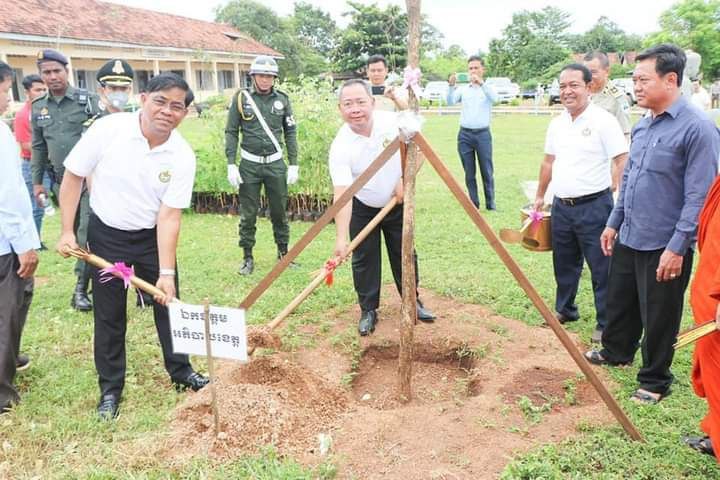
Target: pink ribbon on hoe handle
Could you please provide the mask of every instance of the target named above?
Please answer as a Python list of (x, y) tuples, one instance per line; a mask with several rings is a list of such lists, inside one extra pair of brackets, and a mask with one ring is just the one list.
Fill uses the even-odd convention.
[(123, 262), (115, 262), (112, 266), (104, 268), (100, 270), (100, 282), (105, 283), (109, 281), (114, 277), (117, 277), (123, 280), (124, 286), (127, 290), (131, 284), (130, 280), (134, 274), (134, 267), (128, 266)]

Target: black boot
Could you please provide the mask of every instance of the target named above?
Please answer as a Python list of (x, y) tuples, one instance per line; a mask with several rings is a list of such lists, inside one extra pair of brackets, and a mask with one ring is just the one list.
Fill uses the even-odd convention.
[[(285, 256), (286, 256), (288, 251), (287, 244), (278, 244), (278, 248), (277, 259), (280, 260)], [(295, 263), (296, 262), (291, 261), (289, 265), (290, 268), (295, 268), (299, 267), (299, 264)]]
[(245, 248), (244, 251), (244, 259), (243, 263), (240, 267), (238, 273), (242, 275), (249, 275), (253, 273), (254, 269), (254, 262), (252, 254), (252, 250)]
[(90, 267), (86, 264), (82, 273), (78, 278), (71, 301), (71, 306), (78, 311), (85, 312), (91, 311), (93, 307), (90, 299), (88, 295), (88, 289), (90, 278)]

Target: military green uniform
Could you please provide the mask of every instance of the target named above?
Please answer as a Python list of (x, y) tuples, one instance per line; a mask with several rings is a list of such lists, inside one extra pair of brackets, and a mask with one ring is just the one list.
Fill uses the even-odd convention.
[(613, 115), (618, 121), (623, 132), (627, 137), (630, 133), (631, 129), (629, 114), (629, 107), (626, 94), (623, 90), (608, 82), (605, 87), (601, 92), (591, 96), (591, 101), (595, 104), (601, 107)]
[[(47, 168), (55, 182), (55, 192), (57, 196), (64, 172), (63, 161), (80, 138), (85, 129), (84, 124), (100, 111), (98, 105), (99, 97), (84, 90), (74, 88), (68, 85), (65, 95), (59, 98), (53, 97), (49, 93), (33, 101), (31, 118), (32, 130), (32, 154), (31, 167), (34, 186), (42, 184), (42, 174)], [(81, 247), (85, 247), (87, 242), (87, 220), (89, 216), (89, 196), (86, 190), (81, 195), (80, 204), (75, 222), (77, 242)], [(83, 261), (77, 260), (74, 272), (79, 276), (84, 273), (85, 265)]]
[[(270, 214), (275, 242), (281, 249), (289, 244), (289, 227), (286, 213), (288, 192), (287, 187), (287, 167), (272, 141), (266, 133), (242, 91), (238, 91), (233, 97), (229, 111), (225, 132), (227, 164), (235, 164), (240, 131), (242, 135), (239, 170), (243, 183), (239, 185), (240, 219), (239, 230), (240, 238), (239, 245), (247, 252), (255, 246), (256, 219), (260, 201), (261, 186), (264, 185), (270, 208)], [(273, 88), (269, 94), (263, 95), (251, 90), (249, 92), (271, 131), (282, 147), (283, 139), (289, 165), (297, 165), (297, 149), (296, 126), (289, 98), (285, 93)], [(280, 156), (276, 160), (272, 156)]]

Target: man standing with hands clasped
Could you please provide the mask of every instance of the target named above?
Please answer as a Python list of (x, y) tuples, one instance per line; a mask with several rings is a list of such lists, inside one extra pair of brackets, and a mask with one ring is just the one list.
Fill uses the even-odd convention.
[(471, 56), (468, 61), (468, 72), (470, 76), (470, 84), (456, 88), (456, 75), (450, 75), (448, 82), (450, 86), (447, 97), (448, 106), (462, 101), (462, 106), (458, 139), (458, 151), (465, 173), (465, 181), (469, 196), (475, 207), (479, 209), (479, 201), (476, 176), (476, 157), (478, 162), (483, 183), (486, 210), (496, 210), (495, 202), (492, 151), (492, 137), (490, 131), (491, 108), (498, 97), (493, 88), (484, 82), (484, 62), (480, 56)]
[[(193, 99), (193, 93), (182, 78), (172, 73), (163, 73), (151, 79), (141, 97), (142, 111), (134, 113), (116, 113), (95, 121), (65, 160), (66, 173), (61, 188), (62, 235), (58, 243), (58, 252), (67, 257), (66, 249), (77, 247), (73, 224), (83, 179), (92, 176), (90, 196), (91, 213), (88, 243), (94, 253), (112, 263), (123, 262), (134, 267), (136, 274), (164, 291), (164, 296), (156, 296), (153, 307), (155, 323), (163, 354), (165, 367), (175, 388), (199, 390), (208, 383), (208, 379), (193, 370), (187, 355), (173, 353), (167, 303), (177, 296), (176, 253), (182, 210), (190, 206), (196, 162), (192, 149), (175, 129), (182, 122)], [(92, 275), (95, 304), (94, 354), (101, 395), (97, 411), (100, 418), (107, 420), (117, 417), (126, 371), (125, 338), (127, 323), (126, 301), (127, 292), (121, 279), (103, 280), (98, 269), (93, 267)]]
[(607, 324), (603, 332), (601, 351), (587, 351), (586, 357), (590, 363), (616, 365), (631, 363), (639, 346), (642, 352), (642, 365), (637, 376), (639, 386), (630, 399), (645, 404), (655, 404), (669, 394), (673, 378), (670, 368), (673, 358), (673, 347), (681, 322), (684, 294), (690, 277), (698, 218), (708, 190), (717, 172), (717, 160), (720, 155), (720, 138), (713, 122), (690, 104), (680, 91), (686, 60), (685, 52), (673, 44), (660, 44), (639, 54), (633, 76), (638, 105), (650, 112), (633, 127), (629, 159), (625, 168), (619, 196), (601, 237), (601, 246), (605, 255), (610, 256), (607, 302)]
[[(257, 213), (260, 205), (260, 194), (263, 184), (269, 204), (272, 226), (279, 259), (288, 253), (289, 227), (286, 210), (288, 194), (287, 185), (296, 183), (299, 178), (299, 168), (297, 164), (297, 148), (296, 125), (288, 95), (273, 86), (278, 74), (278, 65), (272, 57), (262, 55), (255, 58), (249, 71), (253, 84), (252, 90), (241, 89), (233, 97), (228, 114), (225, 134), (228, 182), (239, 190), (240, 205), (239, 244), (243, 249), (244, 259), (239, 271), (240, 275), (250, 275), (254, 270), (253, 248), (255, 241)], [(285, 164), (280, 138), (284, 138), (289, 166)], [(236, 164), (239, 136), (242, 131), (242, 142), (240, 146), (240, 165)]]

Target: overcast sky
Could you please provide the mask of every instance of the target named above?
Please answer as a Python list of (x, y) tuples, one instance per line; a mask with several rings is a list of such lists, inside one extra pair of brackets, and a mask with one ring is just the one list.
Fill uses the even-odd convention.
[[(480, 49), (486, 52), (490, 39), (500, 36), (502, 29), (511, 21), (512, 13), (523, 9), (536, 10), (548, 5), (558, 7), (572, 14), (572, 32), (581, 33), (591, 28), (600, 16), (606, 16), (618, 24), (629, 33), (645, 34), (659, 29), (657, 21), (659, 14), (671, 6), (677, 0), (606, 0), (599, 2), (592, 2), (573, 0), (554, 0), (548, 3), (529, 0), (509, 0), (486, 2), (475, 0), (422, 0), (422, 12), (428, 15), (429, 20), (445, 37), (445, 45), (458, 44), (471, 54)], [(210, 21), (214, 20), (215, 7), (226, 4), (226, 0), (105, 0), (124, 5), (166, 12)], [(342, 27), (348, 23), (341, 14), (349, 10), (346, 2), (342, 0), (304, 0), (329, 12)], [(286, 15), (292, 12), (294, 0), (266, 0), (260, 2), (282, 15)], [(405, 6), (405, 0), (356, 0), (364, 4), (376, 3), (380, 5), (395, 4)]]

